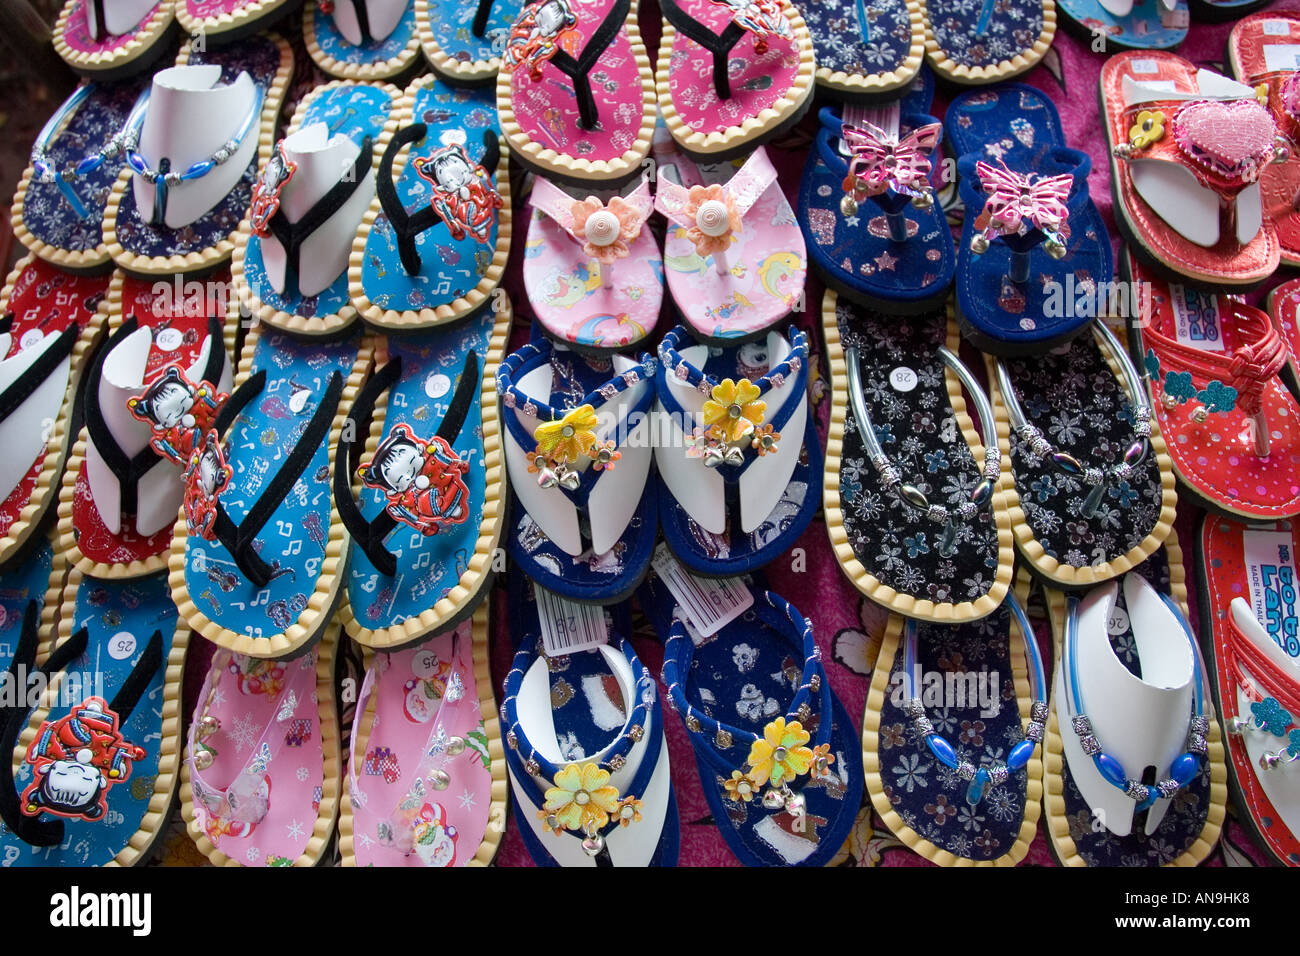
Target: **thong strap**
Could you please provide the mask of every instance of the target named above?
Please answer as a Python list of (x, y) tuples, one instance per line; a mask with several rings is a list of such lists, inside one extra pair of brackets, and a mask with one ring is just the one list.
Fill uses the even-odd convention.
[[(49, 348), (5, 389), (0, 392), (0, 422), (6, 421), (35, 391), (53, 372), (61, 362), (69, 357), (80, 335), (80, 326), (73, 322), (60, 334), (58, 340)], [(0, 321), (0, 334), (9, 334), (12, 329), (13, 314), (7, 314)]]

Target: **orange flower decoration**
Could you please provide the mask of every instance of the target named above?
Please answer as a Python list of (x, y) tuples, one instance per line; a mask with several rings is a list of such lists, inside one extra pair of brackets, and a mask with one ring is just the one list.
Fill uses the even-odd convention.
[(640, 217), (635, 207), (620, 197), (615, 197), (606, 205), (594, 196), (589, 196), (584, 200), (574, 202), (571, 208), (573, 220), (573, 235), (583, 243), (583, 253), (608, 266), (618, 259), (627, 257), (630, 253), (629, 244), (639, 234), (641, 226)]
[(741, 231), (741, 217), (731, 196), (725, 192), (722, 186), (717, 184), (708, 186), (694, 186), (690, 188), (687, 201), (683, 209), (683, 215), (695, 221), (687, 231), (687, 236), (694, 244), (697, 253), (702, 257), (726, 250), (734, 240), (734, 233)]

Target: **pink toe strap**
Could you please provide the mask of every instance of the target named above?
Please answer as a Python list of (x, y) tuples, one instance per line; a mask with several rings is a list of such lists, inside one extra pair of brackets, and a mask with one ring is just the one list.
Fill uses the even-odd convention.
[(728, 244), (731, 233), (741, 232), (744, 215), (776, 180), (777, 174), (765, 150), (760, 146), (726, 184), (683, 186), (660, 177), (654, 206), (673, 223), (685, 229), (701, 256), (710, 254), (718, 244)]
[(552, 219), (582, 246), (584, 254), (607, 264), (629, 255), (630, 245), (639, 235), (653, 207), (648, 180), (644, 181), (627, 197), (613, 197), (606, 204), (591, 194), (580, 201), (546, 179), (537, 178), (534, 182), (531, 201), (534, 207)]

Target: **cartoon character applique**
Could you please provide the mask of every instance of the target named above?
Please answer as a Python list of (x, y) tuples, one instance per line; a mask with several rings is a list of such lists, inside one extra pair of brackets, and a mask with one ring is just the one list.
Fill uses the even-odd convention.
[(513, 70), (523, 63), (528, 65), (533, 81), (541, 79), (541, 66), (554, 56), (576, 32), (577, 17), (568, 0), (541, 0), (525, 6), (512, 28), (507, 41), (504, 57), (508, 69)]
[(207, 381), (193, 383), (179, 364), (172, 364), (165, 367), (157, 378), (145, 388), (145, 393), (127, 400), (128, 409), (134, 418), (147, 424), (151, 430), (150, 445), (159, 456), (183, 467), (206, 432), (212, 428), (218, 411), (229, 396)]
[(108, 789), (130, 778), (133, 762), (144, 759), (146, 750), (125, 741), (119, 730), (119, 717), (102, 698), (90, 697), (64, 717), (43, 723), (27, 751), (26, 762), (34, 767), (34, 780), (21, 795), (21, 810), (27, 816), (39, 816), (42, 812), (94, 822), (105, 816)]
[(457, 829), (448, 823), (445, 809), (438, 803), (425, 802), (414, 790), (402, 802), (391, 821), (379, 824), (379, 839), (381, 844), (392, 846), (408, 855), (415, 853), (426, 867), (449, 867), (455, 864)]
[(411, 664), (413, 677), (404, 682), (404, 716), (412, 722), (419, 724), (426, 723), (433, 718), (445, 693), (452, 674), (452, 664), (450, 660), (441, 660), (431, 651), (426, 650), (418, 653), (413, 657)]
[(431, 206), (446, 225), (452, 237), (458, 241), (470, 233), (480, 243), (487, 243), (495, 213), (504, 203), (490, 180), (488, 172), (470, 158), (462, 145), (453, 143), (438, 149), (429, 156), (415, 158), (414, 165), (417, 173), (432, 186)]
[(216, 431), (210, 430), (202, 446), (191, 453), (185, 476), (185, 492), (183, 503), (188, 532), (208, 540), (214, 540), (216, 536), (214, 528), (218, 512), (218, 499), (232, 481), (233, 469), (227, 462)]
[(398, 424), (383, 440), (371, 460), (361, 464), (359, 474), (364, 486), (382, 491), (387, 499), (386, 510), (394, 519), (428, 535), (436, 534), (448, 526), (467, 521), (469, 492), (462, 476), (469, 471), (469, 462), (459, 457), (443, 438), (436, 436), (427, 441), (417, 438), (408, 424)]
[(756, 35), (755, 52), (760, 55), (767, 51), (766, 37), (772, 35), (789, 39), (793, 34), (788, 20), (782, 8), (781, 0), (712, 0), (717, 4), (727, 7), (732, 11), (732, 22), (746, 30)]
[(229, 661), (228, 670), (234, 677), (239, 694), (254, 695), (278, 696), (283, 689), (286, 677), (286, 670), (283, 663), (275, 660), (266, 660), (248, 657), (236, 656)]
[(253, 188), (249, 217), (252, 233), (265, 238), (270, 235), (269, 223), (279, 210), (281, 193), (297, 171), (297, 163), (287, 158), (282, 140), (277, 142), (273, 154), (262, 171)]

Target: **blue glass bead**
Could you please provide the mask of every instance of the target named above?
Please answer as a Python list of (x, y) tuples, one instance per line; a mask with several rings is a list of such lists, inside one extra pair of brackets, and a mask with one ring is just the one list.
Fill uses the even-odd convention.
[(956, 754), (951, 744), (945, 739), (937, 734), (931, 734), (926, 738), (927, 745), (936, 758), (946, 766), (952, 768), (957, 766)]
[(75, 171), (77, 176), (83, 176), (96, 169), (104, 162), (103, 157), (97, 154), (83, 158), (77, 165)]
[(1023, 740), (1012, 749), (1006, 761), (1008, 767), (1012, 770), (1020, 770), (1026, 766), (1035, 748), (1035, 743), (1030, 740)]
[(138, 152), (132, 150), (127, 153), (126, 159), (128, 163), (134, 171), (142, 175), (146, 174), (149, 170), (148, 164)]
[(192, 165), (182, 174), (181, 179), (186, 181), (198, 178), (204, 175), (217, 165), (213, 159), (206, 159), (197, 162)]
[(980, 802), (984, 794), (989, 779), (989, 775), (985, 769), (981, 768), (977, 772), (974, 778), (970, 783), (966, 795), (966, 800), (969, 805), (974, 806)]
[(1094, 759), (1098, 769), (1109, 782), (1118, 787), (1123, 788), (1127, 786), (1127, 779), (1122, 765), (1114, 758), (1104, 752), (1096, 754)]
[(1184, 753), (1174, 761), (1170, 769), (1170, 777), (1184, 787), (1199, 774), (1199, 763), (1196, 757), (1189, 753)]

